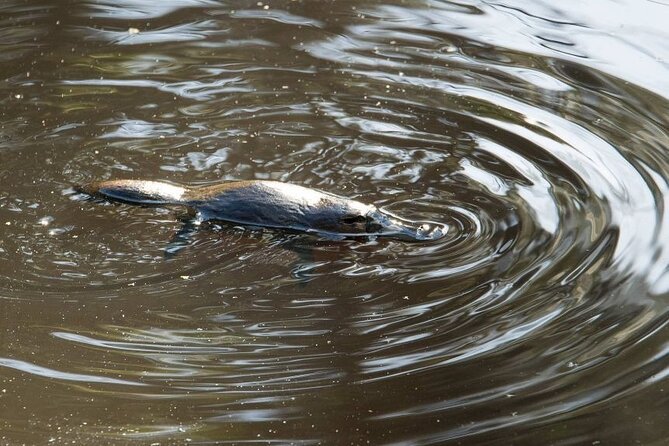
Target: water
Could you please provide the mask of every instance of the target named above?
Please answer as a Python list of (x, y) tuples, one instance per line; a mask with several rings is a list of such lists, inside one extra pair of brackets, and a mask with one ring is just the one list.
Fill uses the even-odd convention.
[[(668, 354), (669, 231), (667, 227), (669, 156), (668, 3), (661, 1), (522, 2), (308, 1), (4, 1), (0, 7), (0, 438), (1, 444), (293, 444), (662, 445), (669, 438)], [(304, 235), (205, 224), (175, 256), (164, 251), (181, 227), (182, 210), (84, 202), (71, 192), (73, 184), (108, 178), (164, 179), (193, 185), (232, 179), (271, 179), (295, 183), (362, 200), (409, 218), (447, 223), (449, 231), (442, 239), (412, 244), (398, 240), (332, 241)]]

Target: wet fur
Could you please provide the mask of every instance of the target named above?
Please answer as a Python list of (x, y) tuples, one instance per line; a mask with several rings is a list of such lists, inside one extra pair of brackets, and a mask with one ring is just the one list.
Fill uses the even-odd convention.
[(190, 187), (163, 182), (138, 180), (112, 180), (92, 183), (77, 188), (81, 192), (110, 200), (142, 205), (183, 205), (191, 209), (200, 220), (217, 220), (252, 226), (278, 228), (347, 236), (394, 235), (412, 239), (420, 239), (420, 224), (400, 219), (378, 210), (375, 206), (314, 189), (292, 184), (273, 181), (237, 181), (225, 182), (210, 186)]

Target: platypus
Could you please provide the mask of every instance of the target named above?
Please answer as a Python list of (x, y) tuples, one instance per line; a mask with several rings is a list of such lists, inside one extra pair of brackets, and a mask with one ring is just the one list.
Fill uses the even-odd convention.
[(375, 206), (314, 189), (285, 182), (257, 180), (224, 182), (209, 186), (191, 187), (159, 181), (133, 180), (108, 180), (77, 187), (80, 192), (115, 201), (141, 205), (185, 205), (194, 212), (198, 221), (222, 221), (247, 226), (283, 229), (321, 234), (325, 236), (350, 238), (349, 237), (391, 236), (407, 240), (433, 240), (445, 234), (445, 225), (429, 222), (417, 222), (404, 219), (380, 210)]

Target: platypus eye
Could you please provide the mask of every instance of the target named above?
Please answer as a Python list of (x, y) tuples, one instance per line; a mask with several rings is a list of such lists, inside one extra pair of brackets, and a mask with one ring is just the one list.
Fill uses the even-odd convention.
[(368, 219), (365, 229), (367, 233), (378, 233), (382, 231), (383, 230), (383, 226), (372, 219)]
[(341, 218), (341, 222), (345, 224), (353, 224), (365, 222), (367, 221), (366, 217), (361, 215), (348, 215)]

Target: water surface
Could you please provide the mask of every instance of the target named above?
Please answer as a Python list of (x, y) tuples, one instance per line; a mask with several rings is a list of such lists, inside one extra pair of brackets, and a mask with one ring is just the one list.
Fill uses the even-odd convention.
[[(668, 357), (669, 230), (666, 222), (669, 200), (669, 61), (668, 4), (660, 1), (523, 2), (352, 1), (29, 1), (5, 0), (0, 7), (0, 440), (7, 444), (455, 444), (498, 445), (664, 444), (669, 436)], [(72, 184), (111, 178), (140, 178), (203, 185), (234, 179), (282, 180), (365, 201), (407, 218), (443, 222), (450, 230), (442, 239), (413, 243), (393, 239), (332, 241), (306, 235), (205, 224), (175, 256), (165, 252), (182, 223), (183, 211), (89, 202), (72, 193)]]

